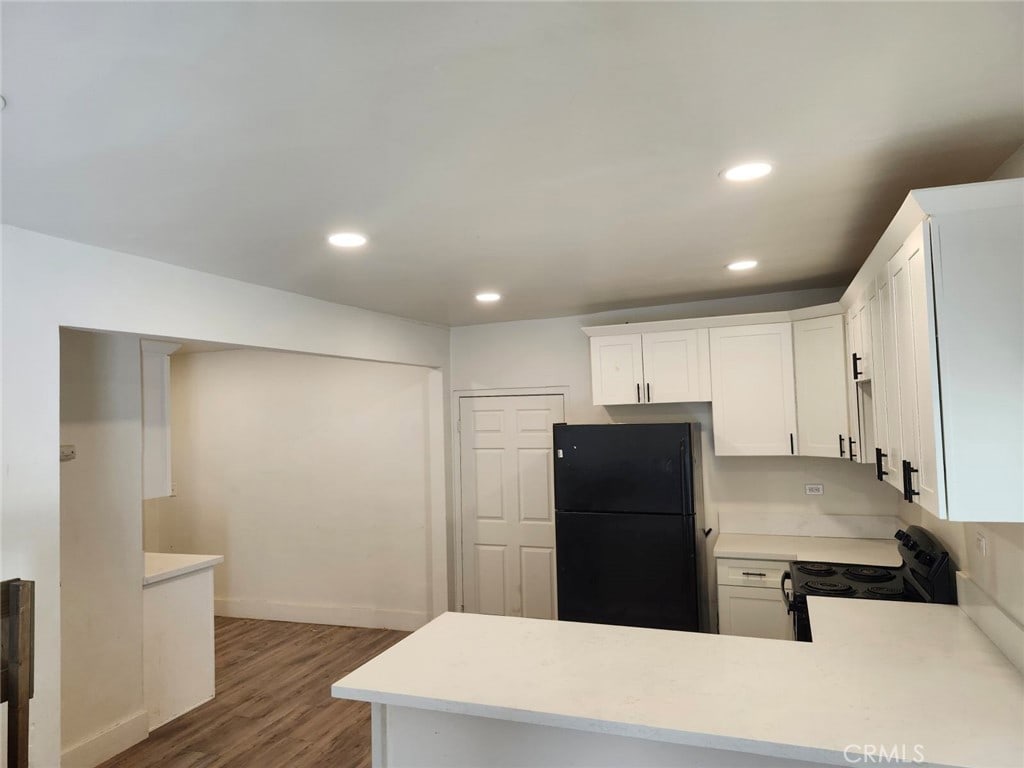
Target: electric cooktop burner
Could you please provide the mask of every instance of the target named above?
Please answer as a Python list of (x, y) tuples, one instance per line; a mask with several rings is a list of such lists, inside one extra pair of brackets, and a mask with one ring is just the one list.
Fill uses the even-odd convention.
[(896, 586), (884, 585), (874, 585), (867, 588), (866, 594), (872, 597), (887, 599), (894, 599), (901, 598), (904, 594), (904, 590)]
[(834, 575), (836, 572), (832, 566), (825, 563), (820, 563), (810, 562), (797, 565), (797, 569), (801, 572), (807, 575), (825, 577)]
[(807, 592), (822, 595), (847, 595), (855, 592), (854, 587), (844, 583), (825, 581), (816, 581), (812, 580), (804, 583), (803, 587)]
[(891, 581), (896, 577), (889, 569), (869, 566), (852, 566), (843, 570), (843, 575), (852, 580), (864, 582), (874, 582), (874, 583)]

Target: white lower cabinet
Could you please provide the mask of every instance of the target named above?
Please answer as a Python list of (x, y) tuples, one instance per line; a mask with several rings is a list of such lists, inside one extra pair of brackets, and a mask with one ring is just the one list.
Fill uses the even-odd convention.
[(781, 577), (788, 564), (780, 561), (717, 559), (719, 630), (720, 634), (788, 640), (794, 639), (793, 625), (780, 586)]

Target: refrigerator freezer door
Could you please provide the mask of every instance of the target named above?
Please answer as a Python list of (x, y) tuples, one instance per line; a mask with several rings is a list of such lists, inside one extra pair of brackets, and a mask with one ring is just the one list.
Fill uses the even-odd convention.
[(555, 508), (559, 510), (580, 511), (637, 512), (664, 514), (692, 514), (692, 462), (690, 454), (690, 425), (681, 423), (664, 424), (612, 425), (554, 425)]
[(558, 512), (556, 518), (558, 618), (562, 620), (693, 631), (699, 631), (699, 617), (693, 516)]

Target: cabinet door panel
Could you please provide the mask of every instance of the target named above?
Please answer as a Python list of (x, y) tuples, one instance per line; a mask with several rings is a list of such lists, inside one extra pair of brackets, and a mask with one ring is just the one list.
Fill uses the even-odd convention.
[(796, 412), (792, 336), (792, 323), (712, 328), (710, 332), (712, 371), (712, 404), (715, 451), (716, 455), (789, 455), (796, 452)]
[[(888, 455), (888, 433), (886, 409), (886, 372), (884, 362), (883, 339), (881, 315), (881, 300), (880, 295), (888, 286), (887, 277), (877, 288), (877, 292), (873, 292), (868, 301), (867, 309), (872, 329), (871, 355), (872, 359), (872, 412), (869, 417), (873, 419), (873, 432), (875, 446)], [(889, 471), (886, 467), (887, 456), (882, 460), (882, 470)], [(873, 462), (875, 458), (873, 452), (867, 459)]]
[(844, 324), (842, 314), (833, 316), (793, 322), (793, 334), (797, 415), (800, 455), (845, 458), (848, 422), (846, 364), (846, 347), (844, 339)]
[(710, 363), (708, 358), (707, 329), (695, 329), (691, 330), (648, 333), (642, 334), (643, 364), (645, 383), (643, 395), (646, 402), (661, 403), (703, 401), (710, 400)]
[(916, 389), (918, 462), (914, 465), (918, 468), (913, 484), (919, 495), (914, 499), (935, 515), (945, 517), (944, 506), (940, 501), (942, 479), (938, 463), (936, 418), (939, 399), (934, 352), (935, 338), (931, 316), (932, 310), (929, 298), (931, 287), (927, 272), (930, 268), (930, 259), (927, 248), (925, 224), (909, 238), (908, 262), (914, 346), (914, 362)]
[(633, 404), (640, 402), (639, 389), (643, 380), (642, 353), (642, 343), (640, 333), (614, 336), (591, 337), (592, 392), (594, 405)]
[(882, 389), (886, 418), (884, 431), (878, 439), (878, 444), (887, 455), (882, 464), (888, 473), (884, 478), (890, 485), (902, 491), (901, 471), (902, 449), (902, 431), (899, 398), (899, 376), (891, 282), (887, 269), (879, 278), (878, 300), (880, 317), (879, 329), (882, 347), (881, 367), (886, 371)]
[(722, 634), (785, 640), (794, 640), (793, 625), (780, 591), (776, 589), (762, 589), (754, 587), (720, 586), (718, 590), (719, 598), (719, 630)]

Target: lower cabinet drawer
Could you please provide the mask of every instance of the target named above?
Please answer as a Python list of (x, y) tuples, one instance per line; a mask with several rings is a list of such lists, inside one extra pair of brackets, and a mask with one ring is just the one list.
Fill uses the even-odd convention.
[(787, 640), (794, 640), (794, 630), (791, 616), (787, 612), (787, 607), (780, 590), (770, 590), (754, 587), (719, 586), (718, 590), (719, 630), (720, 634)]
[(717, 582), (719, 586), (726, 585), (769, 588), (779, 591), (782, 574), (788, 569), (788, 562), (776, 561), (744, 560), (733, 559), (717, 559)]

